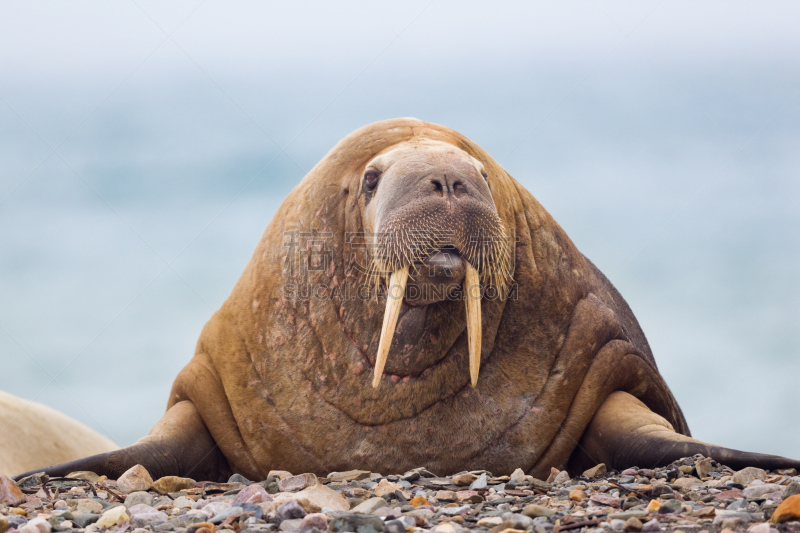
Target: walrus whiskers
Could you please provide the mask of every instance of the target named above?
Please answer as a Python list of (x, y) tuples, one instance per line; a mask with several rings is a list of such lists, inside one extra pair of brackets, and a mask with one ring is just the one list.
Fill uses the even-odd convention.
[(409, 273), (409, 265), (406, 266), (392, 273), (390, 279), (387, 292), (387, 301), (374, 371), (373, 388), (377, 388), (381, 379), (386, 362), (402, 304), (404, 296)]
[(479, 272), (469, 263), (467, 263), (465, 281), (467, 328), (469, 351), (469, 361), (471, 384), (473, 388), (477, 385), (478, 376), (480, 368), (482, 335), (481, 314), (481, 294), (479, 278)]

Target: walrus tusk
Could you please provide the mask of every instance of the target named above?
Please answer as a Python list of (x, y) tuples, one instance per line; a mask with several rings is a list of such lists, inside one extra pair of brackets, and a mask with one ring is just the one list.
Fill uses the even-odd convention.
[(467, 327), (469, 350), (469, 362), (471, 383), (472, 387), (476, 387), (480, 368), (481, 358), (482, 328), (481, 325), (481, 298), (478, 272), (472, 265), (467, 262), (467, 267), (465, 280), (466, 296), (466, 305)]
[(409, 273), (409, 265), (396, 271), (391, 275), (388, 287), (387, 296), (387, 301), (377, 355), (372, 386), (377, 388), (381, 379), (396, 326), (403, 300)]

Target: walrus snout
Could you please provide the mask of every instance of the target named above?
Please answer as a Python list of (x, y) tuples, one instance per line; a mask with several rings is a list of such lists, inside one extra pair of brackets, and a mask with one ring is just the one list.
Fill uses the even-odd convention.
[(416, 261), (412, 265), (410, 275), (405, 294), (405, 303), (412, 306), (427, 305), (453, 297), (460, 288), (466, 275), (467, 265), (455, 248), (451, 247), (445, 247), (425, 259)]

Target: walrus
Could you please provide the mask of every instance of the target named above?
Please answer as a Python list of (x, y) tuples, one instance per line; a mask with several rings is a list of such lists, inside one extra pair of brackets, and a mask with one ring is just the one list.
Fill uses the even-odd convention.
[(143, 464), (153, 476), (175, 475), (222, 481), (234, 473), (261, 480), (273, 469), (324, 474), (356, 468), (377, 472), (403, 472), (422, 464), (439, 475), (480, 468), (504, 475), (519, 467), (541, 479), (554, 467), (576, 473), (602, 462), (612, 468), (658, 466), (698, 453), (732, 467), (800, 468), (800, 461), (720, 447), (693, 439), (681, 410), (659, 371), (648, 343), (629, 306), (607, 278), (580, 251), (540, 203), (479, 146), (449, 128), (413, 119), (394, 119), (368, 125), (345, 137), (306, 175), (280, 206), (228, 299), (203, 328), (193, 357), (174, 382), (165, 414), (148, 435), (128, 448), (46, 468), (50, 476), (86, 469), (115, 478), (135, 464)]
[(88, 455), (108, 452), (120, 448), (110, 440), (88, 427), (62, 413), (37, 402), (32, 402), (0, 390), (0, 433), (3, 437), (0, 447), (0, 474), (15, 475), (40, 467), (82, 458)]

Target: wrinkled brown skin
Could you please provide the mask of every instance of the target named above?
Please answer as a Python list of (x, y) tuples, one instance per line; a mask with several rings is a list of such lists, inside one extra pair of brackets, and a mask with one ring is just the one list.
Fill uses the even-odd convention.
[[(203, 329), (193, 360), (177, 375), (165, 415), (149, 436), (128, 449), (49, 468), (51, 475), (90, 469), (113, 478), (137, 462), (145, 465), (155, 477), (170, 474), (222, 480), (233, 471), (260, 480), (272, 469), (323, 474), (355, 468), (388, 473), (423, 465), (440, 475), (479, 468), (506, 475), (519, 466), (536, 477), (545, 478), (551, 466), (576, 472), (603, 461), (611, 468), (658, 466), (699, 452), (733, 466), (800, 467), (800, 461), (710, 446), (691, 439), (683, 414), (657, 368), (648, 343), (629, 307), (611, 284), (578, 249), (537, 200), (474, 143), (448, 128), (412, 119), (396, 119), (368, 125), (343, 139), (293, 190), (274, 216), (232, 293)], [(344, 234), (362, 230), (361, 181), (367, 162), (398, 144), (418, 139), (440, 140), (462, 150), (482, 163), (496, 208), (506, 228), (519, 237), (515, 252), (516, 298), (482, 302), (482, 363), (477, 388), (470, 387), (464, 305), (460, 301), (431, 304), (428, 314), (429, 339), (400, 353), (390, 352), (385, 375), (378, 389), (370, 386), (385, 301), (333, 298), (296, 301), (284, 297), (284, 284), (301, 281), (286, 270), (285, 231), (328, 231), (325, 242), (332, 258), (324, 271), (310, 272), (306, 281), (345, 290), (363, 284), (365, 276), (348, 271), (350, 252)], [(413, 358), (433, 358), (424, 372), (402, 378), (421, 363)]]

